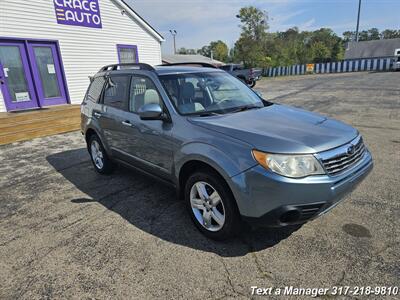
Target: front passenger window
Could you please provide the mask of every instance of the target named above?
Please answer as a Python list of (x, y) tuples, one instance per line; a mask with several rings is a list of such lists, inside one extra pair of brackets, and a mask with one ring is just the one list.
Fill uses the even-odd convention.
[(151, 79), (143, 76), (139, 76), (135, 75), (136, 76), (132, 76), (131, 83), (129, 102), (129, 111), (133, 112), (137, 112), (142, 105), (153, 103), (158, 103), (162, 108), (162, 102), (159, 94), (156, 87)]

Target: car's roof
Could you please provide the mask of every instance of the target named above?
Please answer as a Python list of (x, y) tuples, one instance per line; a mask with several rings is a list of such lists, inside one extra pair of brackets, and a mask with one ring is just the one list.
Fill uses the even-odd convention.
[(204, 67), (184, 66), (154, 66), (155, 70), (158, 75), (168, 75), (175, 74), (190, 73), (209, 72), (213, 72), (220, 71), (219, 69), (213, 68)]

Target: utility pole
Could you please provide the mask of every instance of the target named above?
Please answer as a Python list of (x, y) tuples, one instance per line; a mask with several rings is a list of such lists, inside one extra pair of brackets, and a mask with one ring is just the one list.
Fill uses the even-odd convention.
[(359, 0), (358, 11), (357, 23), (356, 30), (356, 42), (358, 42), (359, 38), (359, 28), (360, 14), (361, 4), (361, 0)]
[(175, 30), (169, 30), (171, 34), (173, 37), (174, 55), (175, 53), (176, 55), (176, 39), (177, 31)]

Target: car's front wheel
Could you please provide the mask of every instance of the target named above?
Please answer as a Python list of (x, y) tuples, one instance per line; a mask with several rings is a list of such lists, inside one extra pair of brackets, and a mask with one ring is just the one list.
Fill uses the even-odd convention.
[(196, 226), (203, 234), (212, 239), (221, 240), (228, 238), (235, 234), (240, 223), (240, 219), (234, 198), (229, 188), (222, 178), (213, 172), (203, 171), (194, 173), (187, 181), (185, 188), (185, 201), (192, 219)]
[(98, 173), (103, 174), (109, 174), (113, 171), (114, 167), (113, 163), (109, 158), (98, 136), (96, 135), (92, 135), (89, 140), (88, 147), (92, 162), (95, 169)]

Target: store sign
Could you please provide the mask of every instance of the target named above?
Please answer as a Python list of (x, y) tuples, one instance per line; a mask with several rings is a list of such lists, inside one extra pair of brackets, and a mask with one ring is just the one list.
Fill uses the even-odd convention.
[(97, 28), (102, 28), (101, 18), (100, 14), (100, 10), (98, 0), (53, 0), (54, 4), (57, 22), (59, 24), (78, 26)]
[(314, 70), (314, 64), (306, 64), (306, 72), (313, 72)]

